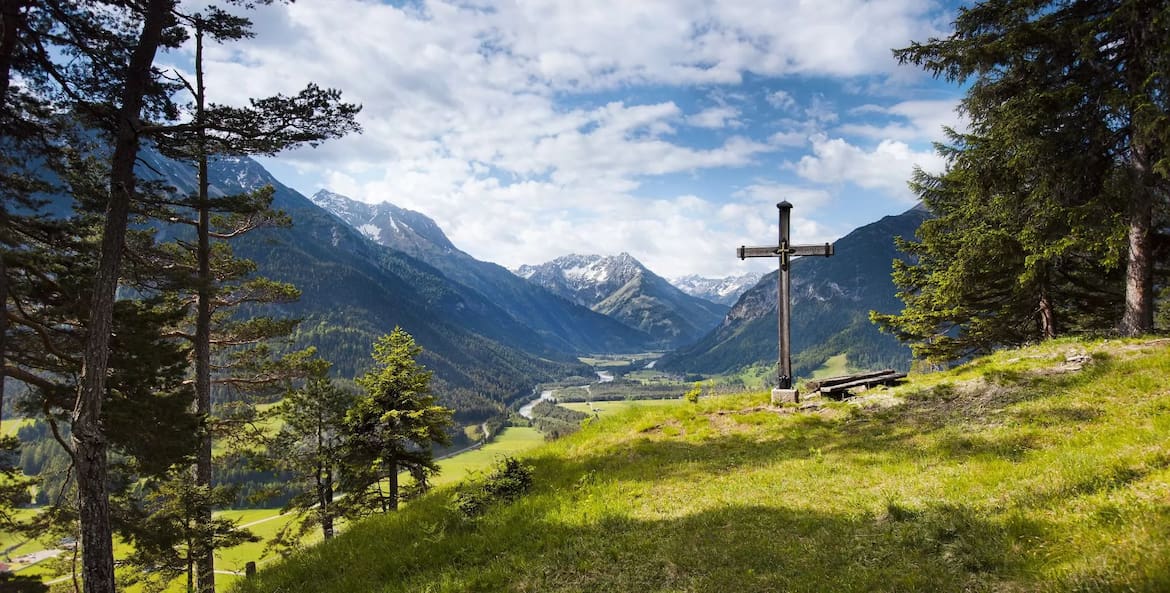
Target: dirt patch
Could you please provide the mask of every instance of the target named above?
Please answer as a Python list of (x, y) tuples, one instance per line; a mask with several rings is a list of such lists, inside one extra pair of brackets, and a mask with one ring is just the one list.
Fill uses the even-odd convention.
[(659, 435), (668, 434), (672, 436), (685, 436), (686, 431), (681, 422), (672, 419), (665, 422), (656, 424), (638, 431), (643, 434), (654, 435)]

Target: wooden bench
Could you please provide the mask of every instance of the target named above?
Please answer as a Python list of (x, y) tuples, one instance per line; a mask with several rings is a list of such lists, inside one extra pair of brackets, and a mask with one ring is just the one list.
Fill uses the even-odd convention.
[(906, 373), (900, 373), (891, 369), (882, 370), (828, 378), (810, 382), (806, 384), (806, 390), (811, 391), (818, 391), (823, 395), (837, 399), (841, 399), (849, 395), (851, 390), (857, 388), (868, 388), (880, 385), (892, 385), (898, 383), (906, 377)]

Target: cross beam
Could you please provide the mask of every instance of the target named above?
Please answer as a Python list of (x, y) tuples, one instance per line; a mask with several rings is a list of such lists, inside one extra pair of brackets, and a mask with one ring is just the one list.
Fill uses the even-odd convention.
[[(751, 257), (779, 257), (778, 292), (778, 308), (779, 351), (777, 370), (777, 389), (789, 392), (793, 401), (799, 401), (799, 396), (792, 386), (790, 327), (791, 308), (790, 291), (790, 266), (792, 257), (801, 256), (817, 256), (828, 257), (834, 255), (834, 244), (828, 243), (821, 245), (790, 245), (790, 225), (792, 204), (786, 201), (776, 204), (779, 211), (779, 244), (775, 247), (748, 247), (742, 246), (737, 249), (737, 255), (741, 260)], [(773, 399), (778, 399), (775, 391)]]

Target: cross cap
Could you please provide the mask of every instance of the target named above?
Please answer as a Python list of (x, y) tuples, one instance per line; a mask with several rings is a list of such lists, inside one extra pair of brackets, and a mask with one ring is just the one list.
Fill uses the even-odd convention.
[(777, 208), (781, 210), (791, 210), (794, 206), (786, 200), (777, 203)]

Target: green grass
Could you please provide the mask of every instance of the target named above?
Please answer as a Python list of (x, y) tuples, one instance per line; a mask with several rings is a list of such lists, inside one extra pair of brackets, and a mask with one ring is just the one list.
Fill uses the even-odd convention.
[(431, 481), (436, 487), (464, 480), (469, 474), (482, 471), (490, 467), (502, 456), (516, 456), (544, 444), (544, 437), (536, 429), (528, 427), (507, 427), (495, 437), (493, 441), (482, 447), (464, 452), (439, 461), (440, 474)]
[[(515, 456), (544, 444), (544, 437), (534, 429), (526, 427), (507, 427), (485, 446), (460, 453), (439, 461), (441, 472), (433, 481), (438, 486), (452, 484), (466, 479), (468, 475), (488, 469), (504, 455)], [(217, 512), (218, 516), (234, 519), (241, 525), (255, 523), (248, 529), (261, 538), (261, 542), (248, 542), (232, 548), (217, 551), (217, 570), (243, 572), (248, 561), (255, 561), (261, 566), (276, 560), (276, 555), (265, 550), (267, 543), (292, 517), (280, 517), (280, 508), (229, 510)], [(60, 575), (43, 563), (21, 570), (18, 574), (31, 576), (38, 575), (50, 580)], [(36, 540), (29, 540), (11, 553), (12, 557), (46, 548), (45, 544)], [(7, 547), (25, 539), (15, 534), (0, 531), (0, 545)], [(224, 588), (239, 577), (217, 573), (217, 588)], [(115, 541), (115, 557), (124, 557), (129, 551), (123, 544)], [(18, 518), (37, 512), (34, 508), (17, 510)], [(175, 591), (182, 589), (171, 587)]]
[(673, 399), (651, 400), (633, 400), (563, 403), (557, 404), (569, 409), (599, 416), (611, 416), (632, 409), (646, 409), (675, 406), (685, 403), (680, 397)]
[(830, 358), (813, 372), (812, 376), (807, 379), (813, 380), (830, 377), (845, 375), (849, 373), (849, 369), (846, 354), (840, 354)]
[(0, 436), (15, 436), (21, 427), (32, 424), (34, 420), (30, 418), (14, 417), (14, 418), (5, 418), (2, 423), (2, 430), (0, 430)]
[[(535, 490), (512, 504), (499, 504), (476, 520), (463, 519), (452, 506), (449, 490), (440, 489), (397, 514), (362, 522), (328, 545), (314, 547), (238, 586), (242, 592), (660, 591), (1170, 591), (1170, 391), (1170, 347), (1116, 342), (1062, 343), (998, 354), (949, 372), (920, 377), (895, 390), (876, 390), (852, 403), (826, 403), (814, 408), (771, 407), (766, 393), (705, 399), (696, 405), (632, 406), (589, 423), (581, 432), (533, 451), (527, 458), (535, 473)], [(1095, 360), (1079, 372), (1060, 372), (1067, 353), (1089, 351)]]

